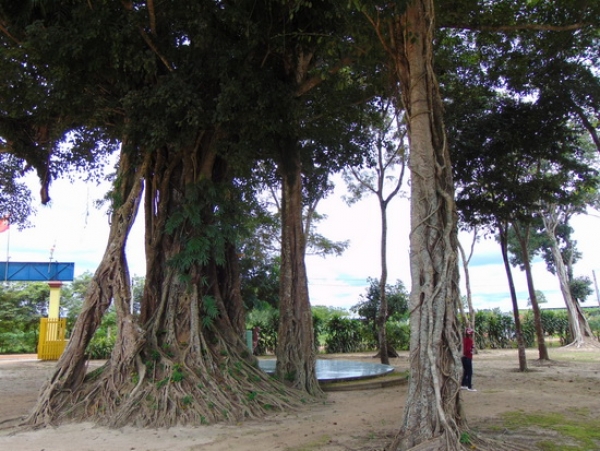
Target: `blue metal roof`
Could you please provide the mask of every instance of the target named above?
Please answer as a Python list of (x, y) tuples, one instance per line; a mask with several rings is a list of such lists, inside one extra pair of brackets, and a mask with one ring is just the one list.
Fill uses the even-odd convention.
[(72, 281), (74, 277), (74, 263), (46, 262), (7, 262), (0, 262), (0, 279), (7, 281)]

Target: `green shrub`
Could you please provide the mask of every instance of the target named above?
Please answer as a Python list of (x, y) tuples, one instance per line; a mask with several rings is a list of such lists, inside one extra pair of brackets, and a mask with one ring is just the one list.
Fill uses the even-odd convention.
[(252, 330), (255, 326), (260, 328), (258, 344), (254, 352), (255, 355), (264, 355), (268, 353), (274, 353), (277, 343), (277, 336), (279, 324), (279, 312), (277, 309), (270, 307), (260, 309), (254, 309), (249, 312), (247, 317), (246, 326), (248, 330)]
[(95, 334), (87, 348), (87, 354), (90, 359), (98, 359), (103, 360), (109, 358), (115, 344), (115, 336), (107, 336), (103, 334)]
[(514, 345), (515, 334), (515, 330), (513, 317), (509, 314), (505, 314), (498, 309), (486, 310), (477, 311), (475, 317), (475, 340), (477, 349), (494, 348), (508, 348)]
[(600, 316), (593, 316), (588, 319), (588, 323), (592, 331), (598, 340), (600, 340)]
[(396, 350), (408, 350), (410, 341), (410, 326), (406, 321), (402, 322), (398, 321), (388, 321), (386, 325), (386, 331), (387, 339), (388, 343), (392, 345)]
[(30, 353), (35, 353), (37, 348), (38, 334), (38, 330), (30, 330), (28, 331), (24, 331), (6, 332), (0, 333), (0, 353), (5, 354)]
[(534, 317), (533, 312), (529, 309), (523, 316), (521, 324), (522, 334), (525, 345), (525, 347), (534, 347), (536, 340), (536, 334)]
[(551, 310), (541, 310), (541, 317), (542, 327), (545, 333), (551, 336), (559, 337), (561, 345), (565, 345), (571, 342), (572, 340), (570, 333), (568, 314), (566, 310), (561, 310), (557, 311)]
[(327, 337), (325, 343), (326, 352), (331, 353), (340, 353), (355, 352), (364, 350), (362, 329), (360, 321), (339, 316), (334, 316), (327, 322)]

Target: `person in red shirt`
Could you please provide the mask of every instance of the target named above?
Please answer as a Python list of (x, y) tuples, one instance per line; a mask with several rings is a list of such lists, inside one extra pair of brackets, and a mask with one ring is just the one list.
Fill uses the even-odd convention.
[(463, 354), (462, 358), (463, 372), (463, 376), (461, 385), (461, 389), (472, 391), (478, 391), (472, 387), (472, 377), (473, 371), (472, 362), (474, 346), (473, 335), (474, 331), (470, 328), (467, 328), (463, 340)]

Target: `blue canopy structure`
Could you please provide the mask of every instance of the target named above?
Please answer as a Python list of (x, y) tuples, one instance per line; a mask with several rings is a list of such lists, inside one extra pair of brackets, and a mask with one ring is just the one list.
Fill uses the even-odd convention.
[(7, 281), (42, 281), (46, 282), (53, 281), (72, 281), (74, 277), (74, 263), (46, 262), (0, 262), (0, 277)]

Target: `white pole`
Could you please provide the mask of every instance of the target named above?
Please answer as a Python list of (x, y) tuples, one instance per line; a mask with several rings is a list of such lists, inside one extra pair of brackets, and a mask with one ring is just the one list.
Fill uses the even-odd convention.
[(7, 235), (6, 254), (5, 274), (5, 284), (7, 284), (8, 278), (8, 269), (10, 256), (9, 256), (10, 236), (10, 226), (7, 230)]
[(594, 283), (597, 299), (597, 300), (600, 306), (600, 295), (598, 290), (598, 286), (597, 283), (595, 270), (592, 270), (593, 277)]

